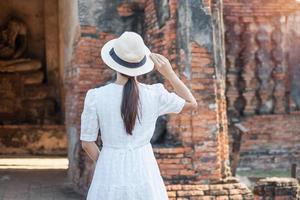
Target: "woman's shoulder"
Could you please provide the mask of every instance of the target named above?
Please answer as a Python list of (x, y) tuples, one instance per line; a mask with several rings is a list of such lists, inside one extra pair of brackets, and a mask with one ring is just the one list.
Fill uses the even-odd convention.
[(163, 85), (162, 83), (157, 83), (149, 84), (141, 83), (142, 86), (147, 89), (154, 90), (160, 89)]
[(101, 85), (103, 86), (99, 86), (93, 87), (88, 89), (86, 93), (86, 97), (91, 98), (96, 96), (103, 92), (104, 89), (106, 85)]
[[(106, 92), (111, 92), (112, 89), (117, 88), (117, 89), (124, 88), (117, 85), (116, 85), (112, 83), (108, 83), (108, 84), (98, 86), (88, 89), (87, 94), (89, 94), (91, 96), (98, 95), (102, 93), (102, 94)], [(140, 83), (141, 88), (147, 91), (151, 91), (158, 92), (164, 88), (164, 85), (161, 83), (156, 83), (148, 84), (140, 82), (139, 85)]]
[(88, 91), (92, 91), (90, 92), (96, 94), (103, 91), (108, 90), (111, 88), (112, 84), (108, 83), (108, 84), (99, 85), (89, 89)]

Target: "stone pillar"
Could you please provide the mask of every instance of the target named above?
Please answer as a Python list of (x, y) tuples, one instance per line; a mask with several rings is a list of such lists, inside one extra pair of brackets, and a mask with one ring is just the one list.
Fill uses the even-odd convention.
[(249, 189), (235, 178), (231, 176), (229, 164), (229, 152), (225, 90), (225, 59), (223, 17), (222, 8), (222, 0), (206, 1), (185, 1), (183, 0), (178, 2), (177, 35), (177, 55), (180, 59), (178, 65), (180, 75), (190, 88), (198, 101), (199, 107), (197, 111), (186, 114), (179, 115), (180, 126), (191, 131), (189, 140), (185, 138), (186, 134), (184, 129), (180, 128), (179, 137), (184, 146), (188, 146), (192, 148), (190, 152), (192, 160), (192, 167), (194, 171), (194, 179), (189, 179), (187, 185), (168, 185), (169, 196), (173, 199), (179, 199), (185, 197), (190, 197), (199, 199), (212, 198), (216, 197), (219, 199), (253, 199), (252, 195)]
[[(141, 24), (142, 14), (131, 13), (129, 9), (139, 9), (139, 4), (130, 4), (128, 8), (124, 10), (120, 1), (114, 2), (107, 0), (78, 0), (76, 4), (78, 7), (79, 28), (71, 29), (75, 32), (74, 37), (75, 41), (73, 46), (71, 59), (68, 63), (65, 69), (65, 86), (66, 118), (66, 127), (68, 135), (68, 148), (69, 168), (68, 173), (71, 180), (74, 184), (74, 189), (82, 194), (86, 193), (91, 182), (95, 166), (89, 157), (83, 150), (79, 139), (80, 129), (80, 118), (83, 107), (84, 97), (88, 89), (104, 85), (112, 79), (114, 71), (104, 65), (100, 56), (100, 51), (102, 47), (107, 41), (116, 37), (126, 30), (131, 30), (141, 33)], [(101, 138), (99, 133), (97, 144), (101, 145)], [(62, 3), (61, 8), (68, 2)], [(67, 4), (66, 7), (71, 6)]]
[(183, 55), (178, 66), (182, 72), (183, 79), (187, 81), (189, 86), (192, 90), (199, 104), (199, 109), (195, 112), (189, 114), (189, 120), (180, 123), (183, 126), (191, 126), (191, 134), (190, 141), (184, 145), (191, 145), (193, 149), (192, 159), (194, 169), (196, 173), (194, 182), (201, 183), (210, 183), (226, 177), (230, 175), (228, 164), (228, 147), (226, 111), (224, 91), (225, 85), (225, 74), (222, 11), (222, 1), (214, 1), (210, 4), (200, 1), (180, 1), (180, 6), (178, 6), (178, 16), (182, 16), (177, 19), (177, 45), (178, 51)]

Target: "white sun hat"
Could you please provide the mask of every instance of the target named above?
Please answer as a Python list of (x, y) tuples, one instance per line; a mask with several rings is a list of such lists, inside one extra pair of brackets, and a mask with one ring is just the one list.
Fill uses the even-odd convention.
[(153, 70), (154, 66), (153, 62), (149, 56), (151, 52), (148, 47), (144, 43), (142, 38), (139, 34), (135, 32), (126, 31), (117, 38), (113, 39), (105, 43), (101, 50), (101, 55), (103, 62), (111, 68), (121, 73), (131, 76), (136, 76), (144, 74), (149, 72)]

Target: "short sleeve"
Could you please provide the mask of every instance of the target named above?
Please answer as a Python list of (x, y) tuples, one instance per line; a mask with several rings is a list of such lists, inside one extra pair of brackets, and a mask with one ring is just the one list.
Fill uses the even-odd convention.
[(186, 100), (181, 97), (175, 93), (174, 92), (170, 92), (166, 89), (162, 83), (158, 83), (156, 84), (158, 95), (158, 116), (170, 113), (176, 113), (176, 114), (180, 113), (183, 108), (185, 104)]
[(81, 123), (80, 136), (80, 140), (87, 141), (96, 141), (97, 139), (99, 128), (99, 124), (98, 115), (97, 115), (95, 102), (94, 89), (91, 89), (87, 91), (84, 101), (84, 105), (83, 110), (81, 114)]

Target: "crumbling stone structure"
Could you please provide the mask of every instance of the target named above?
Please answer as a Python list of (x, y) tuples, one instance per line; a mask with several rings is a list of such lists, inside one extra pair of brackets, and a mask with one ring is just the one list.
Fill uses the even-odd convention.
[[(135, 31), (141, 34), (152, 51), (161, 53), (169, 58), (175, 71), (193, 92), (199, 104), (199, 109), (193, 112), (162, 116), (157, 121), (157, 126), (152, 141), (153, 149), (168, 191), (170, 199), (253, 199), (254, 197), (246, 186), (231, 176), (230, 165), (231, 136), (235, 134), (234, 123), (240, 123), (250, 130), (243, 138), (241, 153), (240, 167), (255, 168), (290, 167), (291, 162), (299, 162), (299, 102), (299, 36), (299, 5), (296, 1), (270, 0), (265, 1), (221, 0), (148, 0), (111, 1), (107, 0), (33, 0), (29, 2), (14, 0), (8, 2), (0, 2), (0, 30), (4, 30), (10, 14), (23, 20), (19, 34), (23, 37), (28, 35), (28, 48), (17, 62), (10, 58), (15, 63), (22, 63), (22, 68), (2, 64), (7, 62), (0, 62), (0, 78), (1, 94), (0, 105), (1, 127), (0, 152), (6, 154), (64, 154), (68, 144), (69, 175), (77, 191), (85, 194), (92, 178), (94, 167), (91, 161), (81, 147), (79, 139), (80, 127), (80, 115), (82, 111), (84, 95), (88, 89), (112, 82), (115, 74), (111, 69), (105, 66), (100, 57), (100, 50), (105, 42), (120, 35), (124, 31)], [(139, 81), (151, 84), (159, 81), (171, 90), (170, 84), (154, 71), (139, 77)], [(3, 47), (1, 39), (2, 54), (6, 59), (10, 54)], [(101, 131), (97, 142), (101, 149)], [(29, 58), (30, 65), (21, 62)]]
[(67, 155), (67, 135), (65, 134), (64, 117), (63, 82), (62, 71), (63, 67), (60, 63), (59, 57), (60, 53), (59, 49), (58, 18), (59, 12), (57, 9), (58, 1), (45, 1), (33, 0), (29, 2), (19, 1), (0, 1), (0, 8), (0, 97), (0, 154), (3, 155), (34, 155), (38, 154), (57, 155)]
[(299, 122), (300, 118), (299, 111), (300, 84), (299, 79), (300, 72), (299, 67), (299, 33), (300, 6), (299, 2), (290, 0), (286, 1), (281, 0), (277, 1), (270, 0), (262, 2), (254, 1), (244, 1), (240, 0), (236, 1), (224, 0), (224, 13), (226, 52), (227, 87), (226, 91), (227, 105), (227, 109), (229, 118), (230, 144), (238, 131), (234, 127), (234, 123), (240, 123), (249, 130), (242, 138), (239, 167), (249, 169), (261, 169), (265, 170), (280, 169), (290, 169), (293, 162), (300, 165), (299, 144), (300, 140), (299, 133)]
[[(99, 51), (104, 43), (108, 40), (116, 37), (123, 31), (128, 30), (135, 31), (143, 35), (146, 43), (153, 52), (162, 53), (170, 59), (175, 71), (194, 93), (199, 103), (199, 110), (194, 112), (175, 115), (162, 116), (158, 121), (158, 127), (156, 131), (163, 131), (157, 134), (161, 136), (153, 142), (153, 148), (165, 182), (168, 186), (170, 197), (177, 198), (209, 198), (216, 195), (222, 198), (238, 198), (251, 199), (251, 192), (234, 178), (230, 178), (229, 160), (225, 90), (225, 63), (222, 12), (222, 1), (178, 1), (174, 0), (164, 1), (143, 1), (117, 2), (90, 0), (78, 1), (80, 28), (75, 45), (71, 63), (67, 68), (66, 76), (68, 92), (66, 98), (67, 122), (69, 141), (70, 175), (78, 190), (86, 192), (92, 177), (94, 167), (88, 157), (82, 150), (79, 142), (80, 116), (84, 95), (89, 88), (95, 87), (112, 82), (113, 71), (106, 67), (99, 57)], [(141, 81), (146, 83), (163, 82), (166, 87), (171, 87), (157, 73), (152, 72), (137, 78)], [(101, 132), (97, 142), (101, 147)], [(235, 184), (230, 188), (226, 184)]]
[(257, 182), (257, 184), (254, 189), (254, 198), (255, 200), (266, 199), (284, 199), (288, 200), (291, 199), (296, 200), (300, 199), (300, 188), (297, 179), (290, 178), (286, 178), (272, 177), (273, 178), (268, 178), (262, 179)]

